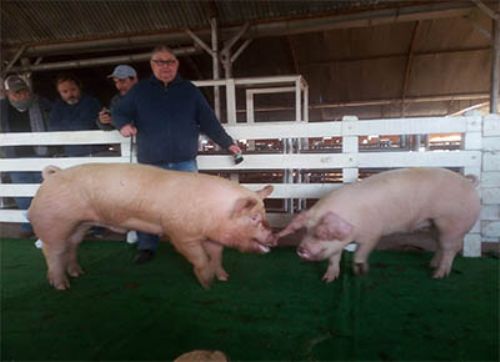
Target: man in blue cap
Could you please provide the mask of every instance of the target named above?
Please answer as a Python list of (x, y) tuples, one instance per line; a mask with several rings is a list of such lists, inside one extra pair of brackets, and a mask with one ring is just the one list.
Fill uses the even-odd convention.
[(114, 129), (111, 113), (113, 108), (138, 81), (137, 73), (135, 69), (128, 65), (117, 65), (109, 76), (107, 77), (112, 79), (118, 92), (111, 100), (109, 108), (103, 108), (99, 113), (97, 123), (100, 129), (106, 130), (110, 130)]

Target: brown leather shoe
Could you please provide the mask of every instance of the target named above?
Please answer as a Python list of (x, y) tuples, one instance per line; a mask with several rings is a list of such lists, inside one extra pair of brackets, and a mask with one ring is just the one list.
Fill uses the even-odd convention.
[(19, 238), (26, 239), (30, 239), (34, 237), (35, 235), (33, 231), (29, 231), (21, 230), (18, 235), (19, 235)]
[(146, 263), (150, 261), (154, 258), (155, 254), (153, 251), (149, 250), (139, 250), (137, 254), (135, 255), (134, 260), (133, 260), (135, 264), (142, 264)]

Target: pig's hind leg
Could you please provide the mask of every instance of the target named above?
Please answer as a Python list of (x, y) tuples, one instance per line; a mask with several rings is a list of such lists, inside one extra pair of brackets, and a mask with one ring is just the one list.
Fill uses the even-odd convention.
[(70, 284), (68, 279), (65, 273), (66, 261), (66, 246), (64, 241), (59, 241), (53, 242), (52, 240), (44, 239), (43, 251), (47, 265), (48, 269), (47, 274), (47, 278), (51, 286), (58, 290), (65, 290), (69, 288)]
[(434, 221), (439, 231), (438, 249), (431, 262), (431, 265), (435, 270), (433, 274), (433, 278), (442, 278), (447, 276), (450, 274), (455, 256), (462, 248), (462, 242), (465, 234), (463, 230), (457, 230), (456, 223), (450, 222), (444, 222)]
[(78, 277), (84, 273), (78, 262), (77, 257), (77, 251), (78, 247), (87, 231), (92, 227), (89, 225), (82, 224), (76, 228), (72, 235), (68, 238), (67, 243), (67, 261), (66, 270), (68, 274), (72, 277)]

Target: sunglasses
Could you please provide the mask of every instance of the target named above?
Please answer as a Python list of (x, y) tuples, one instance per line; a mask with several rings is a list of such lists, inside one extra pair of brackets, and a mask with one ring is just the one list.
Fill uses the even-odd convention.
[(171, 66), (176, 64), (177, 62), (177, 60), (176, 59), (162, 60), (152, 59), (151, 62), (152, 62), (156, 65), (161, 66)]

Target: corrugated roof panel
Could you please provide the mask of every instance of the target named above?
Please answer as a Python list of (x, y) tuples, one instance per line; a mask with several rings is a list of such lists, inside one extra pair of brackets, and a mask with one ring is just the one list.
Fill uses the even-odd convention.
[(213, 7), (221, 26), (275, 18), (303, 17), (319, 13), (329, 13), (381, 4), (380, 0), (336, 1), (238, 1), (221, 0), (207, 1), (140, 1), (136, 0), (126, 1), (93, 1), (89, 0), (71, 1), (12, 1), (0, 1), (2, 16), (2, 42), (7, 45), (27, 43), (67, 41), (81, 39), (101, 38), (126, 34), (178, 29), (189, 27), (195, 29), (209, 26), (210, 7)]

